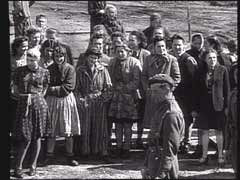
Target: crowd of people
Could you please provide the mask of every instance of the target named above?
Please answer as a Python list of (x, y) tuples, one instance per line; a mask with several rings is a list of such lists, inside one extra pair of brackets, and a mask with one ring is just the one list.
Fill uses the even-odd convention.
[[(47, 17), (43, 14), (36, 16), (36, 24), (26, 23), (31, 15), (27, 14), (28, 18), (22, 18), (21, 7), (14, 11), (15, 38), (11, 47), (11, 69), (10, 100), (11, 108), (11, 135), (15, 141), (18, 149), (15, 158), (15, 168), (14, 175), (19, 178), (23, 177), (22, 165), (31, 143), (33, 143), (32, 159), (30, 163), (29, 176), (36, 175), (37, 162), (41, 147), (41, 137), (46, 139), (46, 152), (44, 166), (53, 163), (56, 137), (65, 137), (66, 157), (68, 165), (75, 166), (80, 165), (76, 157), (87, 158), (97, 157), (109, 162), (112, 157), (110, 152), (113, 123), (115, 125), (116, 145), (115, 153), (117, 157), (129, 158), (131, 148), (133, 123), (137, 123), (137, 147), (144, 149), (158, 145), (162, 148), (157, 175), (158, 178), (178, 178), (178, 153), (189, 153), (193, 126), (198, 129), (198, 144), (194, 154), (199, 158), (199, 165), (208, 163), (209, 130), (214, 129), (216, 133), (217, 147), (217, 163), (222, 168), (227, 160), (231, 158), (233, 167), (236, 173), (237, 135), (237, 46), (236, 41), (230, 39), (227, 46), (229, 53), (223, 51), (223, 45), (215, 35), (204, 37), (202, 33), (194, 33), (191, 38), (191, 48), (186, 50), (186, 41), (181, 34), (172, 34), (161, 22), (161, 14), (153, 13), (150, 17), (150, 26), (145, 29), (132, 31), (127, 35), (125, 28), (117, 16), (117, 8), (103, 1), (88, 1), (88, 10), (90, 17), (90, 40), (86, 51), (80, 54), (78, 60), (74, 63), (70, 46), (58, 40), (58, 29), (47, 26)], [(147, 145), (143, 143), (143, 128), (150, 128)], [(146, 165), (145, 176), (149, 170)]]

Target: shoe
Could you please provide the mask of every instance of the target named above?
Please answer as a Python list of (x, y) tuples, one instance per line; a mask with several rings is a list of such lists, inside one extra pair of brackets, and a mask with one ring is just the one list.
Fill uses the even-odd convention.
[(136, 142), (136, 148), (139, 149), (144, 149), (144, 147), (143, 143), (141, 139), (137, 139)]
[(217, 160), (218, 158), (218, 151), (217, 151), (212, 155), (212, 159)]
[(53, 164), (53, 157), (51, 156), (48, 157), (47, 156), (43, 163), (44, 167), (45, 166)]
[(122, 150), (122, 152), (121, 157), (125, 159), (131, 158), (130, 157), (130, 151), (128, 150)]
[(218, 160), (218, 167), (222, 168), (222, 166), (223, 168), (225, 164), (224, 157), (219, 157)]
[(36, 174), (36, 168), (31, 167), (29, 171), (29, 176), (35, 176)]
[(188, 143), (182, 142), (184, 143), (181, 143), (179, 150), (181, 151), (178, 151), (182, 154), (187, 154), (190, 150), (190, 144)]
[(78, 161), (75, 160), (71, 158), (69, 158), (67, 164), (71, 166), (78, 166), (79, 165)]
[(14, 173), (14, 177), (19, 178), (23, 178), (23, 174), (22, 169), (15, 169)]
[(111, 163), (111, 160), (109, 156), (108, 155), (104, 155), (103, 157), (102, 155), (102, 161), (103, 159), (104, 163), (109, 164), (107, 163)]
[(202, 154), (202, 146), (201, 145), (197, 145), (196, 148), (196, 150), (191, 154), (191, 158), (198, 158), (196, 159), (201, 158)]
[(206, 157), (201, 157), (199, 160), (200, 165), (207, 165), (208, 163), (208, 156)]

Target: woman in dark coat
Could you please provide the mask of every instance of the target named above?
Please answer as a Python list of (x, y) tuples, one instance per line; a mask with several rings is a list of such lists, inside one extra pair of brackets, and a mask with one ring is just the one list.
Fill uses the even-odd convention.
[(16, 118), (14, 125), (14, 134), (15, 138), (19, 141), (19, 145), (16, 158), (16, 163), (15, 176), (22, 179), (22, 165), (26, 154), (31, 142), (33, 143), (33, 148), (32, 155), (33, 159), (31, 160), (30, 169), (29, 175), (32, 176), (36, 174), (36, 169), (38, 156), (41, 148), (41, 137), (49, 133), (50, 127), (50, 123), (48, 119), (48, 107), (46, 102), (44, 98), (50, 79), (48, 70), (42, 68), (37, 64), (40, 59), (40, 53), (36, 49), (28, 50), (27, 57), (27, 65), (22, 67), (17, 68), (16, 72), (14, 76), (13, 84), (14, 88), (14, 92), (18, 100)]
[(90, 48), (80, 60), (82, 64), (78, 66), (76, 70), (76, 87), (74, 92), (76, 99), (78, 110), (80, 117), (82, 130), (80, 139), (76, 140), (76, 142), (79, 146), (75, 149), (76, 153), (80, 153), (85, 156), (88, 155), (93, 155), (101, 157), (106, 158), (108, 154), (108, 150), (107, 148), (109, 137), (108, 132), (107, 111), (106, 107), (107, 103), (107, 94), (111, 85), (111, 81), (110, 76), (106, 67), (102, 64), (100, 60), (101, 53), (94, 49), (95, 48)]
[(67, 53), (65, 48), (60, 45), (55, 47), (53, 52), (54, 62), (48, 69), (50, 73), (50, 82), (48, 90), (46, 94), (46, 100), (48, 104), (49, 108), (50, 119), (52, 123), (52, 129), (51, 136), (47, 140), (47, 158), (44, 164), (51, 164), (53, 159), (52, 160), (55, 144), (55, 136), (65, 137), (66, 141), (66, 148), (67, 164), (74, 166), (78, 165), (77, 161), (73, 159), (74, 154), (73, 153), (73, 135), (80, 135), (80, 122), (75, 98), (73, 94), (73, 91), (75, 87), (76, 79), (76, 75), (75, 70), (73, 66), (66, 62), (67, 60)]
[(209, 129), (214, 129), (216, 133), (216, 137), (218, 150), (218, 163), (221, 167), (224, 163), (223, 152), (223, 132), (225, 124), (225, 115), (227, 111), (228, 100), (230, 84), (229, 86), (229, 77), (227, 69), (223, 66), (218, 63), (217, 58), (217, 52), (213, 49), (209, 49), (206, 55), (206, 59), (205, 59), (207, 66), (204, 66), (199, 73), (196, 78), (196, 97), (198, 98), (196, 101), (197, 105), (196, 108), (198, 115), (196, 122), (196, 127), (202, 130), (202, 140), (203, 152), (202, 156), (199, 160), (200, 164), (206, 164), (208, 160), (208, 156), (207, 155), (208, 151), (209, 133)]
[[(109, 66), (109, 70), (113, 86), (113, 94), (108, 114), (113, 120), (115, 123), (116, 130), (117, 148), (119, 153), (121, 152), (126, 157), (128, 157), (129, 153), (132, 134), (131, 130), (133, 122), (139, 119), (139, 113), (137, 107), (137, 103), (139, 100), (138, 96), (140, 85), (140, 77), (142, 69), (140, 61), (135, 58), (130, 56), (129, 53), (130, 49), (128, 48), (126, 44), (122, 43), (116, 46), (116, 57), (111, 60)], [(125, 140), (123, 145), (123, 132), (124, 133)]]

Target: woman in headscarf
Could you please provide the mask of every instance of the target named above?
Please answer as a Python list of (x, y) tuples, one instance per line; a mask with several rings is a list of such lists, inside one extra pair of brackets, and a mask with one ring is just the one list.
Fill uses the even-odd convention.
[(14, 125), (14, 135), (19, 144), (16, 159), (16, 165), (14, 175), (19, 178), (23, 178), (22, 165), (24, 160), (27, 152), (31, 143), (33, 143), (32, 159), (31, 160), (29, 175), (33, 177), (36, 173), (37, 161), (41, 147), (41, 139), (44, 135), (48, 134), (51, 127), (50, 123), (48, 119), (48, 107), (46, 102), (44, 98), (50, 79), (48, 70), (41, 68), (38, 64), (40, 57), (40, 53), (36, 49), (32, 49), (27, 52), (27, 65), (22, 67), (17, 68), (15, 73), (13, 82), (14, 92), (17, 98), (17, 106), (16, 119)]
[(52, 123), (52, 131), (50, 136), (47, 140), (47, 156), (45, 164), (51, 164), (53, 159), (54, 148), (55, 146), (56, 136), (65, 137), (66, 142), (65, 143), (66, 148), (67, 164), (74, 166), (78, 166), (78, 161), (74, 160), (73, 147), (73, 135), (80, 135), (80, 122), (75, 98), (73, 94), (73, 91), (75, 87), (76, 81), (76, 73), (74, 67), (67, 62), (67, 56), (66, 49), (59, 45), (54, 48), (53, 55), (54, 63), (48, 67), (50, 74), (50, 82), (48, 90), (46, 96), (46, 100), (48, 104), (49, 108), (50, 119)]
[(103, 158), (103, 160), (107, 160), (108, 154), (108, 149), (107, 149), (109, 138), (108, 130), (107, 113), (106, 105), (107, 105), (108, 98), (107, 98), (109, 90), (111, 86), (111, 80), (107, 69), (100, 60), (101, 53), (95, 48), (93, 47), (88, 49), (83, 59), (79, 59), (82, 63), (76, 70), (76, 87), (74, 92), (76, 99), (81, 122), (81, 138), (75, 143), (77, 146), (75, 150), (76, 151), (84, 156), (94, 155), (92, 156)]
[[(113, 120), (115, 124), (117, 144), (117, 149), (118, 153), (124, 157), (128, 158), (129, 156), (132, 132), (132, 128), (133, 122), (139, 119), (139, 113), (137, 108), (138, 96), (140, 85), (141, 80), (140, 79), (142, 69), (140, 61), (135, 58), (131, 57), (129, 53), (130, 51), (126, 43), (121, 43), (116, 45), (116, 57), (111, 60), (109, 66), (109, 70), (113, 86), (113, 94), (108, 114)], [(123, 133), (125, 138), (124, 143), (123, 142)]]

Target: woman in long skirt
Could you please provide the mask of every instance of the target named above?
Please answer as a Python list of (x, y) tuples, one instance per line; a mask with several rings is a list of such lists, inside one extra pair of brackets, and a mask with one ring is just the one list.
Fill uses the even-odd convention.
[(111, 81), (110, 76), (107, 69), (99, 60), (101, 54), (92, 48), (90, 48), (85, 54), (83, 59), (79, 60), (83, 62), (82, 65), (77, 67), (76, 87), (74, 92), (77, 102), (81, 123), (82, 128), (81, 137), (78, 141), (76, 151), (80, 153), (85, 156), (90, 155), (96, 155), (103, 158), (107, 160), (106, 158), (108, 154), (108, 149), (107, 149), (109, 137), (108, 132), (108, 125), (107, 120), (106, 107), (109, 95), (108, 93), (111, 86)]
[(22, 169), (22, 165), (26, 154), (28, 149), (31, 142), (33, 143), (32, 159), (31, 160), (29, 175), (32, 176), (36, 174), (37, 161), (41, 147), (41, 139), (44, 135), (48, 134), (51, 126), (48, 117), (48, 107), (46, 102), (44, 98), (50, 79), (48, 70), (41, 68), (38, 64), (40, 59), (40, 55), (39, 51), (33, 49), (28, 51), (27, 56), (27, 65), (22, 67), (18, 67), (15, 74), (13, 83), (14, 91), (17, 97), (18, 97), (16, 119), (14, 125), (14, 137), (18, 140), (19, 144), (16, 159), (16, 167), (14, 175), (19, 178), (23, 177)]
[(75, 86), (76, 79), (76, 75), (74, 67), (66, 62), (66, 58), (67, 54), (65, 48), (59, 45), (55, 47), (53, 53), (54, 63), (48, 67), (50, 74), (50, 84), (46, 96), (46, 100), (48, 104), (50, 117), (52, 124), (52, 129), (51, 136), (47, 140), (47, 156), (45, 164), (51, 164), (53, 159), (54, 148), (55, 146), (56, 136), (65, 137), (66, 141), (65, 145), (66, 147), (67, 164), (74, 166), (78, 165), (77, 161), (73, 159), (74, 154), (73, 153), (73, 135), (80, 135), (80, 122), (75, 98), (72, 91), (74, 90)]

